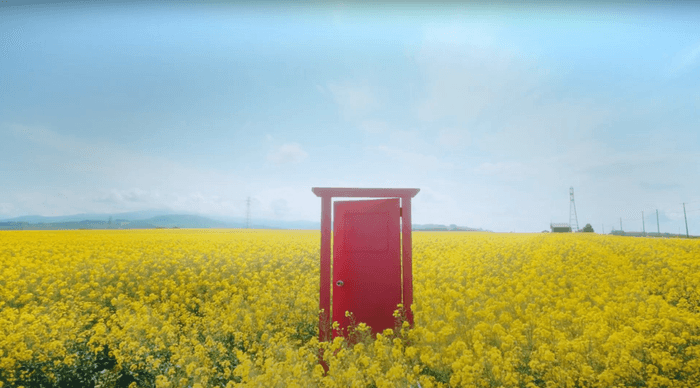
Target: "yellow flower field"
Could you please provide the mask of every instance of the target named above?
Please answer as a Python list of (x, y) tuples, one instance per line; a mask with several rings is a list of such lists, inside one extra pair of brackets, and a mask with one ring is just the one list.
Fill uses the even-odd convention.
[[(578, 234), (515, 234), (414, 232), (415, 328), (388, 330), (376, 340), (365, 339), (350, 347), (339, 338), (332, 344), (317, 342), (320, 231), (180, 230), (110, 231), (0, 231), (0, 386), (201, 387), (261, 386), (269, 387), (700, 387), (700, 240), (635, 238)], [(330, 370), (325, 377), (316, 355), (323, 347)]]

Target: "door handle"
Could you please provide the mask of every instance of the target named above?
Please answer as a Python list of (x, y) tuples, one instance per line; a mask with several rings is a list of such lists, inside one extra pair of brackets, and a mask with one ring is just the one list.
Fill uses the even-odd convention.
[(338, 287), (342, 287), (344, 284), (345, 283), (341, 280), (338, 280), (336, 283), (336, 284)]

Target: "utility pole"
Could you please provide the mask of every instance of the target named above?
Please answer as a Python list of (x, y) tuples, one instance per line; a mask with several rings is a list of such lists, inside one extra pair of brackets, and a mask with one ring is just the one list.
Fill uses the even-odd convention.
[(643, 235), (646, 236), (645, 226), (644, 217), (644, 213), (642, 210), (642, 214), (643, 228)]
[(660, 236), (659, 218), (658, 215), (658, 209), (656, 209), (657, 223), (657, 232)]
[(246, 223), (246, 229), (250, 228), (250, 197), (248, 197), (246, 203), (247, 201)]
[(622, 221), (620, 216), (620, 231), (623, 231), (622, 226)]
[(688, 226), (687, 221), (686, 211), (685, 207), (685, 203), (683, 203), (684, 217), (685, 218), (686, 234), (687, 238), (689, 238)]

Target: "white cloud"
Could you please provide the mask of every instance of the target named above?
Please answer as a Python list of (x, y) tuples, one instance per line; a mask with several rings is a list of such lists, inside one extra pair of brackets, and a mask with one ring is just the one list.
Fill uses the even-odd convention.
[[(570, 158), (576, 159), (576, 163), (571, 163), (571, 172), (589, 174), (599, 179), (608, 179), (619, 181), (623, 179), (628, 180), (646, 189), (660, 189), (678, 186), (682, 182), (688, 177), (698, 173), (697, 160), (698, 155), (691, 155), (682, 153), (668, 152), (651, 153), (643, 151), (638, 151), (607, 153), (605, 149), (597, 151), (592, 149), (587, 153), (573, 153)], [(645, 188), (643, 182), (648, 186)]]
[[(485, 22), (479, 22), (471, 19), (469, 22), (461, 23), (455, 23), (451, 22), (426, 24), (424, 30), (424, 43), (433, 46), (441, 46), (453, 48), (462, 48), (466, 46), (481, 48), (490, 47), (497, 43), (497, 39), (500, 28), (494, 24)], [(507, 42), (498, 42), (501, 45)]]
[(510, 180), (521, 181), (525, 180), (532, 175), (536, 171), (519, 162), (501, 162), (493, 163), (485, 162), (476, 167), (474, 170), (477, 174), (492, 176), (498, 176)]
[[(136, 159), (141, 160), (138, 155), (133, 154), (120, 150), (105, 143), (91, 142), (64, 135), (50, 129), (39, 126), (29, 126), (18, 124), (8, 124), (9, 131), (16, 136), (27, 140), (33, 145), (42, 146), (59, 153), (56, 157), (48, 157), (44, 155), (43, 161), (50, 161), (47, 167), (54, 169), (60, 169), (64, 171), (105, 173), (109, 170), (114, 168), (115, 162), (120, 164), (127, 163)], [(110, 162), (105, 163), (106, 159)]]
[(308, 157), (308, 153), (303, 150), (299, 144), (295, 143), (290, 143), (279, 146), (267, 155), (267, 160), (279, 165), (284, 164), (289, 164), (300, 163)]
[(16, 215), (19, 215), (16, 206), (11, 203), (0, 203), (0, 216), (10, 218)]
[(319, 197), (315, 196), (311, 190), (312, 185), (297, 184), (293, 186), (283, 186), (269, 187), (256, 191), (255, 200), (258, 205), (252, 208), (252, 218), (270, 218), (294, 220), (320, 220), (320, 215), (321, 201)]
[(495, 114), (507, 114), (512, 105), (535, 98), (543, 80), (545, 72), (539, 69), (535, 61), (527, 59), (520, 53), (490, 46), (487, 39), (483, 37), (476, 41), (461, 40), (455, 41), (442, 38), (439, 32), (435, 38), (435, 32), (428, 31), (422, 47), (416, 59), (426, 79), (427, 98), (418, 105), (416, 111), (419, 119), (426, 121), (433, 121), (445, 118), (468, 124), (482, 116), (490, 117)]
[(325, 96), (326, 94), (327, 96), (327, 91), (322, 85), (318, 84), (314, 84), (315, 87), (319, 93)]
[(410, 152), (391, 147), (383, 146), (379, 146), (373, 149), (376, 149), (385, 154), (401, 164), (403, 168), (427, 170), (450, 169), (455, 168), (452, 163), (442, 161), (437, 157), (433, 155), (427, 155), (416, 152)]
[(451, 128), (445, 128), (438, 131), (437, 144), (447, 149), (452, 150), (457, 150), (466, 147), (470, 144), (470, 136), (469, 132), (465, 129)]
[(355, 84), (348, 82), (343, 83), (328, 83), (327, 86), (344, 117), (350, 120), (355, 120), (364, 118), (368, 114), (378, 108), (379, 104), (374, 91), (366, 84)]
[(94, 181), (106, 180), (113, 184), (124, 183), (128, 186), (140, 187), (157, 185), (170, 186), (176, 183), (188, 186), (203, 179), (210, 178), (211, 174), (165, 158), (144, 154), (124, 149), (117, 145), (102, 141), (94, 141), (74, 138), (44, 127), (10, 124), (8, 130), (19, 137), (29, 141), (27, 147), (45, 146), (42, 158), (31, 161), (43, 171), (55, 171), (75, 179), (79, 177), (92, 177)]
[(369, 133), (383, 133), (389, 131), (389, 126), (386, 121), (373, 119), (369, 119), (367, 120), (363, 120), (358, 124), (359, 128)]
[(233, 202), (240, 200), (235, 196), (245, 197), (245, 191), (250, 189), (250, 180), (243, 179), (237, 174), (219, 172), (215, 170), (204, 170), (160, 157), (133, 152), (105, 142), (76, 139), (46, 128), (18, 125), (7, 125), (8, 132), (25, 141), (23, 145), (29, 154), (39, 154), (43, 157), (28, 159), (24, 168), (38, 180), (55, 176), (64, 177), (59, 184), (67, 190), (64, 195), (57, 196), (55, 188), (43, 183), (44, 188), (39, 189), (30, 181), (24, 188), (21, 181), (17, 183), (18, 188), (13, 198), (6, 196), (0, 198), (1, 202), (11, 202), (24, 214), (56, 215), (89, 212), (140, 210), (165, 207), (181, 211), (222, 211), (238, 213), (240, 207)]
[(408, 152), (425, 153), (429, 151), (429, 142), (426, 138), (426, 133), (415, 129), (409, 130), (400, 130), (396, 129), (389, 132), (388, 135), (388, 144), (391, 144), (393, 148), (404, 150)]
[(121, 189), (113, 189), (101, 193), (96, 196), (95, 201), (111, 205), (126, 206), (136, 205), (148, 207), (156, 205), (156, 206), (161, 202), (163, 198), (157, 190), (144, 190), (139, 188)]
[(170, 197), (167, 203), (169, 207), (176, 211), (200, 213), (200, 214), (233, 215), (239, 215), (243, 213), (244, 203), (241, 198), (222, 197), (218, 195), (209, 193), (203, 193), (198, 191), (182, 194), (176, 194)]
[(686, 72), (691, 70), (700, 64), (700, 43), (697, 43), (692, 46), (686, 48), (676, 55), (666, 67), (664, 75), (670, 78), (674, 78), (679, 76)]
[(496, 158), (529, 158), (542, 155), (562, 155), (582, 141), (592, 141), (594, 131), (598, 126), (608, 124), (615, 109), (582, 99), (562, 99), (558, 97), (556, 78), (533, 57), (525, 55), (505, 42), (499, 41), (495, 27), (482, 33), (460, 25), (427, 29), (423, 44), (416, 58), (426, 83), (426, 96), (416, 104), (415, 115), (427, 125), (440, 125), (444, 122), (451, 123), (438, 133), (436, 144), (451, 150), (472, 146)]
[(413, 200), (412, 205), (413, 219), (414, 223), (425, 224), (425, 223), (452, 224), (471, 227), (486, 227), (485, 221), (491, 210), (486, 203), (477, 198), (482, 188), (471, 184), (451, 182), (447, 185), (440, 184), (436, 185), (431, 184), (432, 181), (427, 181), (423, 184), (416, 185), (421, 190)]
[(420, 188), (419, 196), (416, 197), (416, 203), (420, 205), (445, 205), (449, 204), (453, 201), (452, 197), (448, 195), (441, 191), (436, 190), (431, 187), (424, 186)]
[(16, 191), (11, 198), (11, 206), (14, 210), (12, 216), (29, 215), (55, 216), (89, 212), (90, 208), (88, 203), (83, 193), (76, 193), (69, 190), (58, 190), (54, 188), (48, 187), (43, 192), (33, 191)]
[(276, 218), (282, 218), (286, 216), (289, 212), (290, 211), (288, 203), (285, 199), (279, 199), (272, 201), (271, 204), (270, 203), (272, 210)]
[(91, 206), (91, 211), (103, 212), (144, 210), (153, 209), (168, 209), (175, 212), (208, 214), (229, 215), (241, 215), (244, 209), (244, 202), (239, 198), (224, 197), (215, 193), (197, 191), (187, 192), (165, 192), (155, 189), (131, 188), (127, 189), (119, 189), (101, 190), (88, 201), (87, 205)]

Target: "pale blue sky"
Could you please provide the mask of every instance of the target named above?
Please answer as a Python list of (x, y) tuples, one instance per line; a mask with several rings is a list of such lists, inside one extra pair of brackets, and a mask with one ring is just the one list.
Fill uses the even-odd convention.
[(700, 233), (700, 7), (691, 2), (666, 5), (591, 3), (545, 3), (539, 6), (442, 4), (387, 2), (374, 7), (349, 3), (264, 3), (258, 6), (205, 3), (90, 2), (23, 4), (10, 0), (0, 7), (0, 219), (35, 214), (44, 216), (166, 208), (174, 212), (244, 216), (246, 196), (254, 197), (253, 217), (319, 221), (321, 204), (310, 187), (414, 187), (422, 190), (414, 199), (414, 223), (456, 224), (505, 232), (540, 232), (552, 222), (569, 222), (569, 186), (575, 188), (578, 223), (609, 231), (622, 217), (624, 230), (642, 230), (641, 211), (645, 211), (647, 231), (656, 231), (655, 209), (659, 210), (662, 232), (685, 232), (682, 203), (686, 202), (690, 234)]

